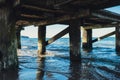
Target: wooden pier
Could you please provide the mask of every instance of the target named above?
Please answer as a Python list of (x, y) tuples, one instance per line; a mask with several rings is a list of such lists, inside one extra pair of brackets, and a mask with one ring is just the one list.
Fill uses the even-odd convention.
[[(32, 25), (38, 26), (38, 55), (42, 55), (44, 54), (46, 50), (46, 46), (65, 35), (65, 34), (69, 33), (70, 39), (70, 60), (72, 61), (76, 61), (80, 62), (81, 60), (81, 56), (80, 45), (84, 45), (82, 46), (83, 50), (87, 50), (91, 51), (92, 49), (92, 43), (109, 36), (115, 34), (116, 36), (116, 53), (117, 51), (119, 55), (120, 53), (120, 14), (114, 13), (103, 9), (107, 8), (120, 5), (120, 1), (118, 0), (101, 0), (103, 1), (97, 0), (0, 0), (0, 50), (0, 70), (5, 69), (13, 68), (13, 69), (17, 67), (18, 63), (17, 56), (17, 48), (21, 49), (20, 36), (20, 32), (23, 28), (27, 26)], [(54, 24), (67, 24), (70, 26), (51, 38), (50, 40), (46, 41), (45, 42), (46, 34), (46, 27), (47, 25), (51, 25)], [(109, 27), (115, 27), (116, 29), (115, 31), (107, 34), (97, 39), (93, 40), (92, 39), (92, 29), (99, 28), (106, 28)], [(83, 30), (83, 35), (82, 44), (81, 43), (81, 27)]]

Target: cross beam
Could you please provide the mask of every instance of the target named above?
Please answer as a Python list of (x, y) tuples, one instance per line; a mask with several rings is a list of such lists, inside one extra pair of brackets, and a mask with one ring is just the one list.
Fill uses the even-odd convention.
[(62, 31), (47, 41), (46, 40), (46, 45), (48, 45), (52, 43), (56, 40), (60, 38), (69, 32), (69, 27), (68, 27)]

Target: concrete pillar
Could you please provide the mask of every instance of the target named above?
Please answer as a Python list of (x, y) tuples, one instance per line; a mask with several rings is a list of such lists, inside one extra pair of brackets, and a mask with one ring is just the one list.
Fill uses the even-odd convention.
[(80, 61), (81, 59), (80, 50), (80, 46), (81, 44), (80, 43), (81, 39), (80, 41), (81, 36), (80, 33), (81, 29), (78, 21), (74, 20), (76, 21), (71, 21), (69, 26), (69, 30), (70, 44), (70, 60), (73, 61)]
[(13, 69), (14, 69), (18, 66), (17, 51), (17, 44), (16, 35), (15, 20), (16, 22), (15, 15), (15, 11), (14, 11), (12, 3), (10, 3), (8, 2), (7, 4), (3, 2), (4, 3), (0, 3), (2, 4), (0, 7), (0, 70), (5, 69), (10, 69), (8, 68)]
[(116, 28), (116, 33), (115, 31), (116, 35), (116, 51), (119, 55), (120, 53), (120, 26), (119, 26), (117, 27)]
[(46, 49), (46, 26), (39, 26), (38, 29), (38, 55), (41, 55), (45, 53)]
[(83, 30), (82, 42), (82, 46), (83, 50), (87, 51), (91, 51), (92, 49), (92, 29), (84, 29), (83, 27), (82, 31)]
[(21, 28), (17, 29), (16, 33), (17, 39), (17, 48), (20, 49), (21, 49), (21, 29), (19, 29)]

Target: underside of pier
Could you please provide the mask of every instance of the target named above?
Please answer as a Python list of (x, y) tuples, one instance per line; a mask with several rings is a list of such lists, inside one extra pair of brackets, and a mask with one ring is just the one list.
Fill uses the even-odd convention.
[[(84, 30), (83, 47), (85, 49), (92, 49), (92, 43), (96, 41), (97, 39), (93, 41), (92, 40), (92, 29), (97, 28), (112, 27), (116, 27), (116, 31), (107, 35), (102, 37), (103, 38), (107, 36), (112, 34), (116, 34), (116, 51), (120, 52), (120, 44), (119, 46), (120, 38), (120, 32), (119, 28), (120, 24), (120, 14), (115, 13), (105, 10), (105, 8), (107, 8), (120, 5), (120, 1), (118, 0), (0, 0), (0, 49), (0, 70), (10, 68), (14, 68), (18, 65), (17, 58), (17, 47), (21, 49), (20, 40), (20, 32), (25, 26), (34, 25), (39, 27), (38, 34), (38, 53), (39, 55), (44, 54), (46, 46), (53, 42), (67, 33), (69, 33), (70, 37), (70, 60), (73, 61), (79, 61), (81, 60), (80, 49), (80, 41), (81, 35), (80, 37), (81, 30), (81, 26)], [(46, 27), (47, 25), (51, 25), (54, 24), (67, 24), (70, 26), (64, 30), (56, 35), (54, 37), (47, 41), (45, 41), (46, 35), (45, 37), (46, 31)]]

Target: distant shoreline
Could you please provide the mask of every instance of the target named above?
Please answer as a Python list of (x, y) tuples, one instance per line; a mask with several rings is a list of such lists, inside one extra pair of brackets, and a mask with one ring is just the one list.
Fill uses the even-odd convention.
[(30, 38), (27, 36), (20, 36), (23, 38)]
[[(21, 38), (30, 38), (32, 37), (26, 36), (21, 36)], [(106, 37), (109, 38), (116, 38), (113, 36), (109, 36), (111, 37)], [(95, 38), (99, 38), (97, 37), (91, 37), (94, 39)], [(61, 37), (64, 38), (70, 38), (68, 37)], [(50, 39), (48, 36), (46, 39)], [(34, 38), (34, 37), (33, 36), (33, 38)], [(35, 36), (35, 38), (36, 38), (36, 37)]]

